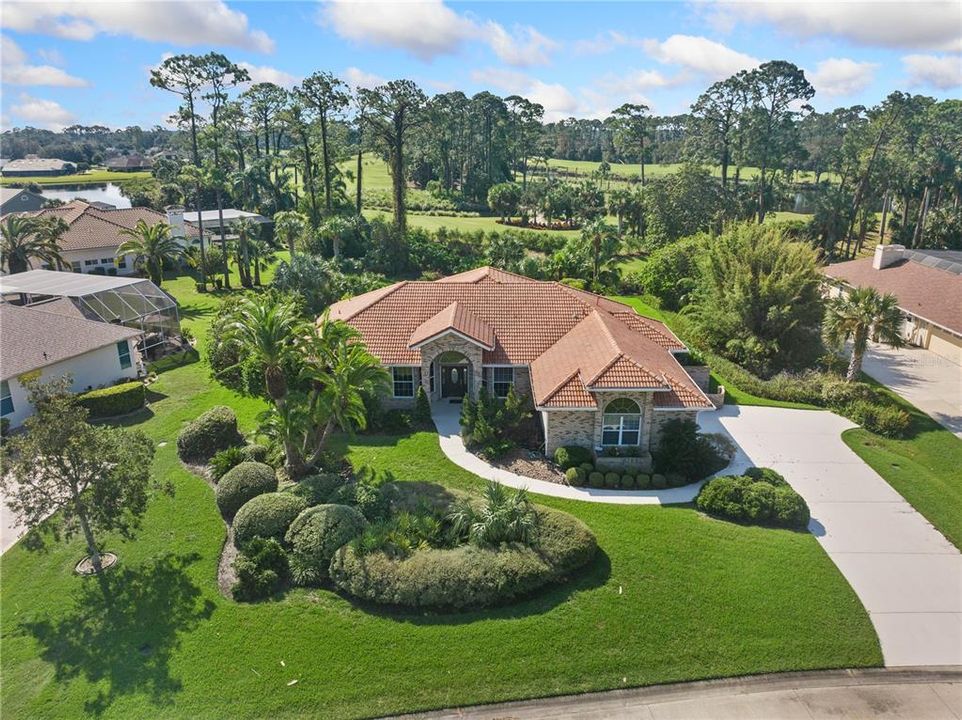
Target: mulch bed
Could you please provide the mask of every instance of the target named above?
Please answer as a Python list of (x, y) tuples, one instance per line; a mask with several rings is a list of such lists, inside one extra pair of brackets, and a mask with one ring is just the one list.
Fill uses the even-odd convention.
[(525, 477), (561, 484), (567, 484), (565, 476), (558, 466), (548, 460), (538, 452), (519, 448), (511, 451), (501, 458), (491, 463), (494, 466)]

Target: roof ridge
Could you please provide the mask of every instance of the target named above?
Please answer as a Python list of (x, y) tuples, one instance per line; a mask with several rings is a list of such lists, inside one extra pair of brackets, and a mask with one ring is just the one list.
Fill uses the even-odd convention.
[[(566, 377), (547, 393), (541, 402), (542, 405), (548, 402), (566, 385), (577, 375), (580, 375), (580, 368), (575, 367), (575, 370)], [(583, 380), (582, 383), (584, 385)]]
[[(586, 387), (590, 387), (615, 364), (620, 359), (624, 358), (630, 361), (632, 360), (626, 356), (624, 352), (619, 349), (616, 343), (616, 346), (618, 352), (610, 362), (604, 366), (586, 383)], [(638, 368), (637, 363), (634, 363)]]
[[(354, 312), (348, 316), (340, 319), (345, 322), (353, 318), (360, 313), (372, 307), (395, 292), (403, 286), (405, 286), (410, 281), (402, 280), (386, 287), (388, 291), (378, 296), (368, 304), (360, 307)], [(374, 293), (383, 288), (378, 288), (369, 292)]]

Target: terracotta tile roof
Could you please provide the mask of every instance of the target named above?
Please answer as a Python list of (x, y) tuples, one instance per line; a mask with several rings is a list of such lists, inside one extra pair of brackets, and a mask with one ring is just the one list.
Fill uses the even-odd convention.
[(674, 351), (685, 351), (686, 347), (664, 323), (639, 315), (633, 311), (627, 312), (618, 312), (613, 314), (631, 329), (641, 333), (646, 337), (666, 349)]
[(900, 308), (904, 311), (962, 335), (962, 276), (910, 260), (904, 260), (879, 270), (872, 268), (873, 258), (868, 257), (827, 266), (822, 272), (828, 277), (833, 278), (853, 287), (871, 286), (883, 293), (893, 293), (898, 299)]
[(447, 331), (455, 331), (478, 343), (488, 350), (494, 350), (496, 339), (494, 330), (457, 300), (446, 307), (420, 325), (412, 334), (409, 341), (409, 347), (413, 348)]
[[(78, 199), (57, 208), (49, 208), (25, 214), (33, 216), (48, 217), (60, 217), (68, 224), (69, 228), (60, 241), (61, 250), (67, 251), (103, 248), (115, 249), (125, 238), (119, 233), (123, 229), (133, 229), (141, 218), (149, 224), (168, 221), (166, 215), (148, 208), (102, 209)], [(197, 231), (187, 226), (186, 232), (188, 236), (197, 237)]]
[(540, 282), (527, 277), (489, 266), (483, 266), (478, 268), (439, 279), (437, 282), (442, 283), (477, 283), (486, 280), (498, 283), (536, 283)]
[(3, 329), (3, 341), (0, 345), (0, 378), (8, 379), (29, 371), (48, 366), (124, 340), (139, 337), (141, 332), (124, 326), (89, 320), (0, 302), (0, 325)]
[(593, 395), (589, 393), (575, 372), (554, 391), (551, 396), (541, 403), (541, 407), (564, 408), (592, 409), (597, 407), (597, 403)]
[(664, 380), (654, 375), (623, 354), (619, 354), (614, 361), (604, 370), (588, 382), (588, 386), (593, 389), (655, 388), (663, 388), (667, 386)]

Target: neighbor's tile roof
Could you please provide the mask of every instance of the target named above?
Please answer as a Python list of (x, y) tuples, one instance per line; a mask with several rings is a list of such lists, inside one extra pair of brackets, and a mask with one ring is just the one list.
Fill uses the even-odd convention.
[(48, 366), (127, 339), (135, 338), (141, 335), (141, 331), (110, 323), (98, 322), (30, 307), (22, 307), (0, 302), (0, 324), (3, 334), (3, 341), (0, 345), (0, 378), (5, 380), (36, 369)]
[(360, 332), (369, 350), (386, 365), (418, 365), (421, 360), (419, 351), (409, 346), (451, 327), (493, 348), (482, 352), (484, 364), (531, 365), (535, 402), (557, 407), (594, 407), (590, 389), (632, 388), (653, 390), (666, 389), (660, 394), (676, 396), (683, 407), (712, 407), (670, 352), (685, 347), (662, 323), (639, 317), (626, 305), (554, 282), (544, 282), (496, 269), (484, 267), (433, 282), (419, 281), (397, 283), (333, 305), (329, 316), (345, 321)]
[(868, 257), (851, 261), (830, 265), (822, 270), (826, 276), (842, 281), (852, 287), (863, 287), (870, 286), (883, 293), (893, 293), (898, 299), (899, 307), (906, 312), (946, 328), (962, 335), (962, 276), (910, 260), (904, 260), (879, 270), (873, 268), (873, 258)]
[[(61, 249), (67, 251), (105, 248), (116, 249), (126, 238), (119, 233), (123, 229), (133, 229), (142, 218), (148, 225), (167, 221), (166, 215), (148, 208), (102, 209), (80, 200), (75, 200), (57, 208), (50, 208), (23, 214), (42, 217), (61, 217), (70, 227), (64, 234), (60, 242)], [(186, 231), (189, 236), (197, 236), (197, 230), (187, 226)]]

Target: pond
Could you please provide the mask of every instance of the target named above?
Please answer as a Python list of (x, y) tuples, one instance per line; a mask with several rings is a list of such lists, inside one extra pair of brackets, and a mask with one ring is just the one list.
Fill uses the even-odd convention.
[(111, 183), (103, 184), (84, 184), (43, 186), (41, 194), (46, 199), (57, 199), (67, 202), (77, 198), (92, 202), (98, 201), (108, 203), (118, 208), (131, 208), (130, 200), (121, 194), (119, 185)]

